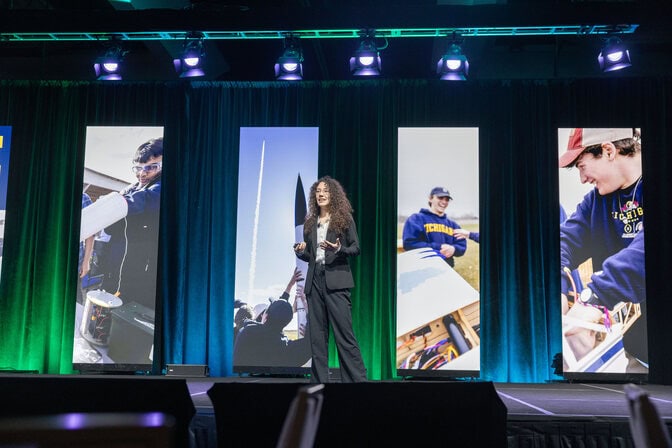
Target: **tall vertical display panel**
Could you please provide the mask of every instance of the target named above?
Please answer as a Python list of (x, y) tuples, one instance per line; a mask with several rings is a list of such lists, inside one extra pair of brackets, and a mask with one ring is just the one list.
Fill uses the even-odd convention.
[(560, 264), (562, 313), (563, 373), (566, 378), (590, 380), (644, 380), (648, 378), (648, 349), (647, 342), (644, 231), (645, 207), (641, 157), (643, 146), (640, 128), (560, 128), (558, 132), (559, 197), (560, 209)]
[(2, 277), (2, 262), (4, 242), (4, 235), (6, 212), (6, 202), (8, 181), (10, 154), (11, 140), (11, 126), (0, 126), (0, 282)]
[[(310, 345), (305, 333), (309, 314), (303, 290), (307, 264), (297, 258), (293, 249), (294, 244), (303, 241), (303, 223), (307, 214), (308, 193), (312, 184), (317, 180), (318, 150), (318, 127), (245, 127), (240, 129), (239, 183), (238, 189), (235, 293), (233, 371), (239, 373), (307, 373), (310, 366)], [(262, 327), (281, 320), (289, 322), (271, 333), (272, 341), (260, 335), (271, 335)], [(279, 344), (280, 336), (284, 342)]]
[(163, 127), (128, 126), (100, 127), (89, 126), (86, 137), (78, 270), (76, 315), (73, 356), (73, 368), (82, 371), (150, 371), (153, 363), (158, 262), (161, 179), (163, 164)]
[(480, 372), (480, 332), (479, 169), (478, 128), (398, 128), (397, 288), (396, 368), (400, 376), (428, 377), (433, 376), (441, 377), (478, 376)]

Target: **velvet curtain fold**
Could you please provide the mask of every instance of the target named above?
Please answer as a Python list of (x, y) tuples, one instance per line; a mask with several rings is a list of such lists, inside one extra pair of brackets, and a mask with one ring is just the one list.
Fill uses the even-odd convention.
[[(3, 87), (0, 99), (4, 113), (1, 122), (23, 123), (23, 126), (13, 126), (11, 160), (5, 226), (2, 279), (0, 288), (0, 367), (19, 369), (57, 372), (71, 370), (73, 324), (69, 322), (68, 315), (74, 312), (75, 302), (62, 300), (65, 295), (75, 298), (76, 265), (75, 255), (78, 246), (71, 244), (75, 228), (74, 213), (77, 207), (72, 199), (75, 192), (81, 190), (81, 168), (79, 187), (76, 180), (78, 168), (82, 163), (82, 153), (78, 150), (83, 134), (78, 125), (83, 119), (81, 105), (82, 97), (77, 86), (66, 84), (18, 85), (9, 92)], [(12, 111), (11, 119), (6, 116), (6, 111)]]
[[(670, 186), (663, 181), (669, 161), (670, 80), (633, 80), (564, 82), (499, 81), (459, 83), (377, 80), (312, 83), (136, 83), (0, 82), (0, 124), (13, 126), (13, 137), (0, 300), (0, 367), (54, 373), (70, 373), (74, 321), (77, 247), (85, 126), (163, 125), (165, 135), (159, 291), (159, 330), (156, 335), (155, 374), (167, 363), (208, 364), (213, 376), (231, 376), (239, 132), (240, 126), (319, 126), (319, 175), (329, 174), (342, 182), (353, 202), (363, 251), (354, 263), (353, 316), (370, 379), (395, 378), (396, 216), (397, 127), (450, 126), (479, 127), (481, 204), (481, 322), (482, 378), (495, 381), (542, 382), (554, 378), (551, 367), (553, 355), (560, 351), (557, 176), (557, 128), (579, 125), (630, 125), (634, 121), (647, 128), (645, 166), (648, 171), (647, 209), (654, 220), (647, 238), (661, 237), (672, 217), (660, 192), (669, 194)], [(663, 298), (672, 292), (661, 274), (671, 262), (664, 260), (648, 270), (652, 285)], [(662, 359), (651, 375), (660, 382), (669, 381), (670, 362)], [(651, 315), (669, 310), (666, 300), (648, 304)], [(649, 323), (649, 330), (670, 334), (664, 324)], [(669, 355), (670, 348), (655, 347), (652, 354)], [(450, 183), (450, 172), (460, 167), (446, 166), (446, 180)], [(608, 98), (609, 92), (622, 92), (620, 100)], [(647, 247), (647, 251), (656, 259), (658, 247)]]

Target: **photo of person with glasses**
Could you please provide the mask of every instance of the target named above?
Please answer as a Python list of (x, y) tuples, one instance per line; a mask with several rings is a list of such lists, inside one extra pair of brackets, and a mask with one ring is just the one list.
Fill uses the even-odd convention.
[(130, 169), (138, 180), (120, 191), (128, 205), (128, 212), (125, 218), (105, 228), (105, 232), (110, 236), (104, 259), (99, 261), (105, 275), (102, 286), (105, 291), (116, 293), (126, 303), (135, 302), (154, 311), (155, 302), (158, 250), (159, 217), (160, 205), (162, 163), (163, 153), (163, 138), (153, 138), (138, 146), (133, 157)]

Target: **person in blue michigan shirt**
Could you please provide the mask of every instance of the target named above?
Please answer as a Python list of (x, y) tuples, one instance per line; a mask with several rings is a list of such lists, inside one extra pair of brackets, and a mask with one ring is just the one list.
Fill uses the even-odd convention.
[(442, 187), (435, 187), (430, 191), (428, 204), (430, 208), (424, 208), (408, 217), (403, 227), (403, 250), (411, 250), (425, 247), (434, 249), (450, 266), (454, 268), (454, 257), (461, 257), (467, 250), (467, 241), (458, 237), (455, 230), (461, 228), (456, 222), (448, 218), (445, 212), (452, 198), (448, 190)]

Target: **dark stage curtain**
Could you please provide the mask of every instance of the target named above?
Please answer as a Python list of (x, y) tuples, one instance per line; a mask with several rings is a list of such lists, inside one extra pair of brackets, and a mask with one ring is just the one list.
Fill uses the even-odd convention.
[(82, 83), (59, 82), (0, 82), (0, 122), (12, 126), (12, 141), (3, 254), (2, 280), (0, 286), (0, 369), (38, 371), (42, 373), (72, 373), (72, 350), (74, 327), (78, 248), (85, 134), (86, 125), (101, 125), (154, 124), (163, 122), (165, 90), (163, 85), (110, 86)]
[(13, 83), (0, 85), (0, 122), (12, 126), (12, 141), (3, 254), (2, 279), (0, 283), (0, 368), (31, 370), (56, 373), (71, 370), (73, 333), (76, 289), (78, 212), (82, 206), (73, 199), (81, 196), (83, 129), (86, 98), (78, 86), (67, 83), (49, 83), (33, 84)]
[[(230, 376), (234, 290), (239, 127), (244, 126), (320, 126), (319, 172), (341, 180), (353, 202), (363, 253), (354, 262), (353, 314), (355, 327), (371, 380), (395, 378), (396, 212), (397, 127), (454, 126), (479, 127), (481, 199), (481, 322), (482, 378), (495, 381), (540, 382), (555, 378), (551, 366), (553, 355), (560, 351), (557, 178), (557, 127), (641, 124), (644, 134), (647, 211), (647, 265), (650, 294), (651, 380), (671, 383), (671, 348), (655, 341), (669, 340), (672, 331), (659, 316), (670, 315), (670, 288), (665, 281), (670, 262), (659, 254), (668, 253), (670, 243), (664, 232), (672, 220), (668, 203), (670, 88), (670, 79), (618, 79), (567, 82), (493, 81), (458, 83), (376, 80), (317, 83), (234, 83), (214, 82), (126, 84), (48, 82), (32, 83), (0, 81), (0, 124), (14, 126), (0, 303), (0, 368), (33, 369), (45, 373), (69, 373), (71, 368), (74, 304), (84, 134), (86, 125), (165, 125), (165, 153), (161, 233), (160, 320), (155, 357), (157, 373), (166, 364), (208, 364), (213, 376)], [(455, 167), (446, 166), (446, 183)]]

